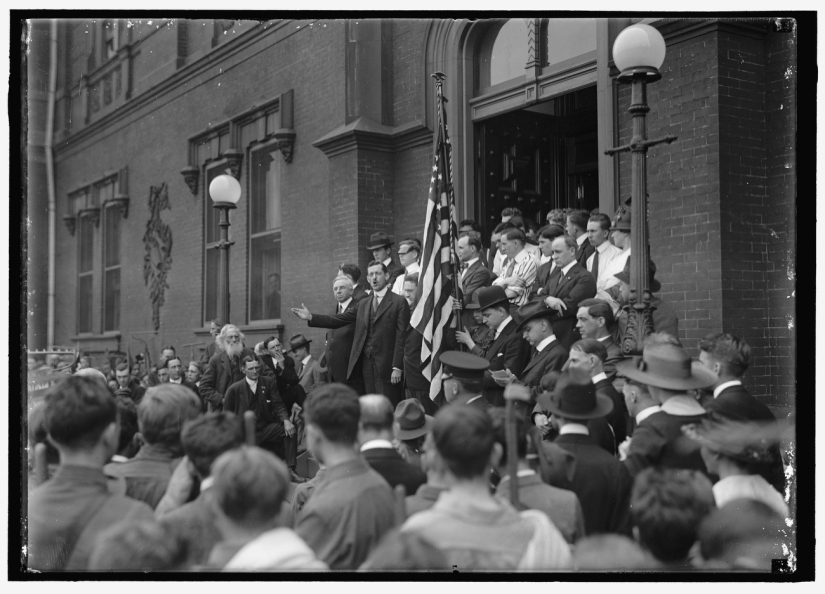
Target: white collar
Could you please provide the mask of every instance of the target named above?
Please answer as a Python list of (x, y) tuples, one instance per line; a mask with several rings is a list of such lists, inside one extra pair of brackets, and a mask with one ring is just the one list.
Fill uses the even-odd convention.
[(598, 341), (603, 342), (611, 338), (611, 337), (609, 334), (603, 337), (597, 338)]
[(691, 416), (704, 414), (706, 411), (693, 397), (685, 395), (680, 395), (671, 397), (660, 405), (661, 411), (676, 416)]
[(568, 265), (561, 269), (561, 275), (563, 276), (567, 274), (572, 267), (572, 266), (576, 264), (575, 260), (571, 262)]
[(247, 377), (245, 377), (245, 379), (247, 383), (254, 392), (256, 390), (257, 382), (258, 384), (257, 380), (253, 382)]
[(311, 359), (312, 358), (311, 355), (307, 355), (301, 362), (303, 366), (306, 366), (307, 364)]
[(123, 463), (128, 461), (129, 459), (124, 456), (116, 454), (111, 457), (110, 462), (115, 463)]
[(387, 285), (380, 291), (373, 291), (373, 295), (374, 295), (380, 298), (383, 298), (386, 294), (389, 289), (389, 285)]
[(481, 398), (482, 396), (483, 395), (478, 395), (468, 400), (465, 404), (469, 404)]
[(636, 424), (638, 425), (644, 420), (653, 414), (660, 411), (662, 409), (658, 406), (655, 405), (644, 409), (635, 415)]
[(516, 255), (513, 259), (516, 263), (520, 263), (522, 262), (527, 258), (529, 258), (529, 253), (525, 247), (517, 254)]
[(496, 336), (498, 336), (501, 332), (504, 327), (511, 321), (512, 321), (512, 316), (508, 315), (501, 323), (496, 329)]
[(345, 311), (351, 302), (352, 301), (352, 297), (351, 297), (344, 302), (338, 304), (340, 310)]
[(569, 423), (562, 426), (559, 430), (559, 435), (570, 434), (574, 434), (589, 435), (589, 430), (587, 426), (583, 424), (577, 423)]
[(210, 476), (203, 479), (200, 484), (200, 491), (202, 492), (208, 489), (213, 486), (214, 481), (214, 477)]
[(170, 376), (170, 383), (181, 384), (182, 384), (183, 378), (178, 379), (177, 381), (173, 379)]
[(594, 376), (592, 379), (593, 384), (595, 384), (602, 380), (606, 380), (607, 378), (606, 373), (602, 372)]
[(389, 266), (392, 262), (392, 258), (390, 257), (387, 258), (387, 259), (382, 262), (385, 266), (389, 267)]
[(594, 249), (600, 253), (598, 254), (602, 254), (612, 245), (609, 240), (606, 240), (599, 246)]
[(479, 261), (479, 257), (476, 257), (471, 259), (466, 262), (466, 269), (469, 269), (475, 262)]
[(714, 398), (718, 397), (721, 392), (727, 388), (738, 385), (741, 386), (742, 382), (738, 380), (732, 380), (721, 384), (714, 389), (713, 396)]
[(361, 445), (360, 450), (361, 452), (372, 449), (382, 449), (386, 448), (393, 449), (393, 445), (390, 441), (383, 439), (374, 439), (368, 441)]
[[(517, 478), (521, 478), (536, 475), (536, 471), (531, 469), (523, 469), (517, 471)], [(509, 480), (509, 473), (501, 478), (500, 483), (504, 482), (505, 480)]]
[(542, 340), (535, 348), (539, 352), (543, 351), (545, 347), (546, 347), (552, 342), (555, 340), (555, 336), (556, 335), (552, 334), (551, 335)]
[(418, 272), (421, 270), (420, 265), (417, 261), (415, 261), (407, 267), (406, 268), (406, 274), (412, 274)]
[(587, 232), (583, 232), (577, 239), (576, 237), (577, 244), (581, 247), (588, 238)]
[[(544, 264), (548, 262), (553, 262), (552, 259), (552, 255), (550, 256), (546, 256), (542, 254), (541, 253), (540, 260), (540, 264)], [(552, 265), (551, 268), (552, 270)]]

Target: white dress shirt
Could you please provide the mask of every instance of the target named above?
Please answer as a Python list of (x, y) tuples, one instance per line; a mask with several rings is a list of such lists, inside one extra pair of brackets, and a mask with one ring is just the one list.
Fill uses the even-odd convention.
[(388, 448), (393, 449), (393, 445), (390, 441), (382, 439), (374, 439), (368, 441), (361, 445), (360, 450), (361, 452), (372, 449), (379, 449)]
[(253, 381), (246, 377), (246, 381), (253, 393), (256, 391), (257, 384), (257, 380), (253, 382)]
[(380, 306), (381, 303), (386, 294), (389, 289), (389, 285), (387, 285), (380, 291), (374, 291), (373, 294), (373, 299), (377, 299), (377, 306)]
[(461, 273), (461, 277), (462, 285), (466, 274), (470, 267), (472, 267), (475, 262), (479, 261), (479, 260), (478, 256), (466, 262), (466, 266), (462, 272)]
[(542, 352), (548, 345), (556, 339), (554, 334), (551, 335), (542, 340), (539, 344), (535, 347), (538, 352)]
[(559, 428), (559, 435), (574, 434), (589, 435), (589, 430), (587, 426), (582, 424), (576, 423), (568, 423)]
[(502, 272), (502, 264), (506, 257), (501, 252), (497, 247), (493, 261), (493, 272), (496, 276), (500, 276)]
[(742, 382), (738, 380), (732, 380), (721, 384), (714, 389), (713, 396), (715, 398), (717, 398), (721, 392), (729, 387), (740, 385), (742, 385)]
[[(607, 277), (611, 262), (621, 254), (622, 250), (608, 241), (604, 241), (600, 246), (596, 247), (596, 250), (599, 254), (599, 266), (597, 282), (597, 292), (605, 290), (619, 281), (613, 276), (614, 272)], [(588, 271), (592, 272), (593, 261), (595, 257), (595, 253), (589, 256), (586, 263)]]
[(652, 406), (640, 411), (635, 417), (637, 427), (643, 420), (644, 420), (653, 414), (661, 410), (659, 406)]
[(586, 232), (584, 232), (577, 238), (576, 239), (577, 245), (578, 243), (579, 249), (584, 243), (584, 242), (588, 240), (588, 236)]
[(347, 308), (351, 302), (352, 301), (352, 297), (351, 297), (344, 302), (338, 304), (338, 313), (343, 313)]
[(512, 275), (523, 279), (525, 283), (524, 287), (509, 286), (504, 283), (506, 272), (510, 265), (509, 258), (502, 266), (503, 270), (501, 276), (494, 281), (494, 285), (502, 286), (505, 290), (509, 290), (516, 293), (515, 297), (509, 298), (512, 305), (519, 306), (524, 305), (527, 301), (529, 296), (530, 290), (535, 281), (538, 267), (537, 263), (538, 259), (529, 254), (524, 248), (514, 257), (515, 263)]
[(398, 295), (403, 297), (403, 289), (406, 275), (416, 273), (420, 273), (421, 267), (418, 262), (414, 262), (407, 267), (405, 273), (398, 276), (394, 282), (392, 289), (392, 292)]
[[(596, 298), (606, 300), (614, 310), (614, 315), (618, 310), (618, 304), (611, 294), (606, 291), (620, 283), (615, 274), (623, 272), (632, 249), (628, 248), (615, 257), (605, 268), (604, 272), (605, 276), (603, 285), (597, 286), (597, 293)], [(600, 271), (599, 277), (601, 278), (602, 263), (600, 259), (599, 267)]]
[(607, 378), (606, 374), (604, 372), (597, 374), (591, 378), (592, 383), (595, 384), (602, 380), (606, 380)]
[(496, 332), (495, 337), (497, 339), (505, 326), (513, 319), (512, 316), (507, 315), (509, 316), (503, 320), (500, 325), (496, 328)]

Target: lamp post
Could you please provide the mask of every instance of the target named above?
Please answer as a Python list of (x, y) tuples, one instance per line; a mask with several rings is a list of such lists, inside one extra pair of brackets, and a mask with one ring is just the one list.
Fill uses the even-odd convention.
[(616, 66), (620, 71), (617, 81), (631, 84), (631, 104), (628, 111), (632, 117), (632, 137), (629, 144), (606, 150), (604, 154), (613, 155), (623, 152), (631, 152), (632, 158), (631, 246), (630, 267), (630, 303), (624, 307), (628, 313), (628, 321), (621, 347), (625, 356), (641, 354), (644, 338), (654, 331), (650, 302), (648, 258), (646, 155), (649, 147), (659, 144), (673, 142), (677, 137), (673, 135), (648, 140), (646, 133), (646, 114), (651, 110), (647, 104), (646, 85), (661, 79), (660, 69), (665, 57), (666, 44), (661, 34), (654, 28), (648, 25), (639, 24), (624, 29), (616, 38), (613, 48), (613, 57)]
[(210, 183), (209, 190), (210, 197), (213, 202), (213, 207), (220, 210), (220, 239), (217, 246), (220, 250), (219, 269), (219, 286), (217, 313), (220, 320), (225, 324), (229, 323), (230, 306), (229, 301), (229, 249), (235, 243), (228, 240), (229, 219), (229, 210), (235, 209), (241, 194), (241, 187), (237, 179), (230, 175), (219, 175)]

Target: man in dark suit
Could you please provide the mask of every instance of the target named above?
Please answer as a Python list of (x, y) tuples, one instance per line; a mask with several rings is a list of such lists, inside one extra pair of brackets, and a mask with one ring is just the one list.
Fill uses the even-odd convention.
[[(362, 369), (358, 368), (354, 370), (352, 379), (348, 378), (348, 364), (355, 332), (355, 323), (327, 331), (326, 340), (326, 366), (330, 373), (330, 381), (344, 383), (350, 386), (360, 394), (365, 392)], [(360, 299), (355, 299), (353, 284), (348, 276), (339, 276), (334, 280), (333, 291), (337, 304), (329, 315), (335, 315), (347, 313), (357, 313), (357, 306)], [(362, 288), (363, 297), (367, 296)]]
[[(711, 418), (737, 421), (751, 421), (768, 425), (775, 429), (777, 424), (775, 416), (767, 406), (752, 396), (742, 383), (742, 378), (750, 363), (750, 347), (744, 340), (727, 333), (711, 333), (699, 342), (699, 361), (707, 369), (717, 375), (718, 379), (713, 386), (712, 397), (703, 399), (703, 405)], [(784, 492), (785, 483), (784, 468), (778, 444), (771, 444), (770, 449), (772, 464), (759, 473), (780, 493)]]
[(554, 443), (572, 453), (576, 460), (571, 490), (576, 493), (581, 503), (587, 534), (608, 532), (631, 535), (629, 500), (632, 483), (630, 475), (621, 463), (594, 442), (585, 423), (589, 420), (606, 416), (612, 409), (612, 402), (608, 397), (596, 394), (592, 381), (580, 371), (569, 370), (562, 373), (552, 394), (544, 393), (539, 398), (544, 409), (552, 413), (551, 421), (560, 433)]
[(586, 263), (588, 258), (592, 255), (595, 250), (594, 246), (588, 241), (587, 226), (590, 216), (589, 212), (582, 210), (576, 210), (569, 213), (566, 220), (566, 234), (576, 240), (577, 245), (575, 259), (578, 264), (586, 269)]
[(486, 350), (484, 358), (490, 363), (489, 369), (484, 372), (483, 393), (489, 404), (496, 406), (504, 406), (504, 388), (494, 380), (492, 373), (506, 370), (514, 376), (519, 377), (530, 358), (529, 346), (516, 330), (517, 323), (510, 314), (510, 301), (503, 287), (499, 286), (491, 286), (479, 290), (479, 303), (484, 321), (494, 334)]
[(660, 404), (660, 409), (640, 422), (633, 433), (624, 463), (631, 475), (635, 476), (646, 467), (653, 466), (699, 470), (706, 473), (699, 446), (689, 438), (684, 436), (682, 426), (698, 423), (706, 418), (706, 411), (687, 391), (702, 389), (713, 385), (718, 378), (700, 363), (692, 363), (690, 357), (681, 347), (666, 343), (653, 343), (645, 346), (641, 360), (627, 360), (616, 365), (618, 373), (645, 386), (651, 397)]
[(295, 473), (297, 453), (296, 431), (277, 389), (277, 383), (273, 377), (259, 377), (259, 370), (262, 365), (254, 355), (242, 358), (242, 368), (246, 378), (231, 385), (226, 391), (223, 410), (242, 417), (247, 410), (255, 412), (255, 428), (257, 445), (272, 452), (284, 460), (289, 468), (292, 480), (296, 482), (305, 481)]
[(285, 355), (280, 341), (277, 337), (271, 336), (256, 345), (255, 352), (265, 367), (269, 370), (276, 380), (278, 391), (292, 422), (301, 412), (306, 396), (304, 388), (300, 383), (300, 378), (296, 370), (296, 364), (294, 359)]
[(558, 225), (552, 224), (548, 224), (539, 231), (538, 242), (540, 253), (540, 264), (537, 273), (535, 282), (531, 290), (530, 299), (531, 301), (541, 292), (547, 292), (543, 289), (551, 277), (557, 270), (555, 262), (552, 256), (552, 243), (556, 238), (564, 235), (564, 229)]
[(352, 283), (353, 290), (351, 296), (354, 302), (358, 302), (362, 299), (368, 296), (368, 288), (364, 283), (360, 282), (361, 272), (359, 268), (354, 264), (343, 263), (339, 268), (340, 275), (346, 276)]
[(489, 368), (490, 364), (487, 360), (479, 356), (458, 351), (444, 351), (439, 358), (442, 365), (442, 383), (446, 401), (450, 404), (464, 404), (476, 407), (486, 411), (492, 406), (482, 395), (482, 388), (485, 375)]
[(594, 297), (596, 293), (596, 283), (594, 277), (575, 261), (576, 241), (567, 235), (555, 239), (552, 244), (553, 258), (558, 271), (550, 277), (539, 296), (553, 314), (553, 331), (560, 343), (567, 349), (581, 336), (576, 328), (578, 305), (583, 300)]
[[(604, 345), (607, 353), (607, 357), (604, 363), (604, 371), (611, 382), (617, 382), (616, 364), (625, 359), (620, 347), (613, 339), (610, 329), (613, 325), (615, 320), (612, 309), (606, 301), (595, 299), (587, 299), (579, 303), (576, 327), (579, 331), (583, 339), (596, 339)], [(618, 384), (617, 391), (622, 386)], [(622, 379), (618, 380), (623, 383)]]
[(423, 470), (405, 461), (392, 445), (394, 410), (388, 398), (382, 395), (372, 394), (358, 398), (361, 412), (359, 422), (358, 439), (361, 454), (368, 464), (386, 480), (393, 488), (400, 484), (404, 486), (407, 496), (414, 495), (418, 488), (426, 482), (427, 478)]
[(383, 232), (378, 232), (371, 235), (370, 240), (370, 245), (366, 248), (371, 251), (373, 256), (373, 260), (384, 264), (387, 270), (389, 279), (387, 284), (392, 287), (397, 277), (405, 273), (405, 268), (392, 260), (392, 254), (391, 247), (394, 242)]
[(308, 321), (308, 326), (336, 329), (355, 323), (355, 333), (349, 359), (347, 376), (350, 380), (356, 367), (362, 369), (366, 392), (386, 395), (396, 406), (403, 398), (402, 372), (403, 368), (405, 339), (410, 317), (409, 305), (405, 298), (388, 291), (389, 275), (383, 262), (373, 261), (368, 268), (368, 278), (373, 288), (372, 298), (361, 300), (356, 310), (334, 315), (313, 314), (304, 306), (291, 309), (300, 318)]
[(613, 409), (606, 417), (610, 434), (611, 447), (610, 451), (615, 455), (619, 444), (623, 442), (626, 436), (628, 420), (628, 413), (623, 396), (615, 389), (604, 371), (604, 362), (606, 358), (606, 347), (596, 339), (581, 339), (572, 346), (569, 357), (569, 368), (580, 370), (590, 378), (594, 385), (597, 395), (602, 395), (609, 398), (613, 404)]
[(180, 384), (189, 389), (197, 395), (199, 395), (199, 389), (185, 378), (183, 372), (183, 368), (181, 359), (175, 356), (165, 362), (166, 367), (169, 371), (169, 383)]
[(540, 384), (542, 377), (550, 371), (560, 371), (567, 360), (568, 352), (556, 339), (550, 319), (550, 311), (541, 301), (528, 303), (518, 309), (515, 316), (519, 321), (515, 332), (521, 334), (531, 347), (531, 357), (518, 378), (511, 374), (505, 379), (496, 380), (499, 385), (504, 386), (517, 379), (523, 384), (530, 388), (531, 399), (528, 410), (532, 410), (535, 404), (537, 395), (542, 391)]
[(461, 282), (463, 297), (463, 309), (461, 316), (463, 328), (468, 331), (477, 325), (473, 317), (472, 311), (466, 309), (468, 305), (472, 303), (473, 296), (478, 289), (488, 287), (492, 284), (492, 274), (482, 263), (480, 259), (482, 248), (480, 239), (473, 234), (460, 237), (457, 244), (457, 253), (462, 263)]

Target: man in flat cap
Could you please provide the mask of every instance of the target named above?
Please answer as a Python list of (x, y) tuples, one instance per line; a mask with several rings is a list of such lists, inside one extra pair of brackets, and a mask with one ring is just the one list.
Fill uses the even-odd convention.
[(482, 384), (490, 364), (486, 359), (473, 354), (456, 351), (446, 351), (441, 354), (440, 359), (442, 366), (442, 379), (445, 398), (448, 403), (465, 404), (477, 407), (486, 411), (491, 405), (482, 395)]
[(395, 243), (383, 232), (377, 232), (370, 236), (370, 243), (366, 248), (372, 252), (374, 261), (380, 262), (384, 264), (388, 271), (389, 279), (387, 284), (392, 287), (398, 276), (404, 274), (405, 268), (392, 260), (391, 246)]

